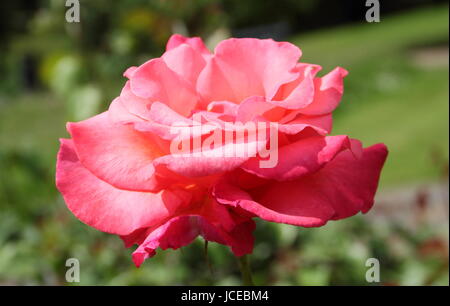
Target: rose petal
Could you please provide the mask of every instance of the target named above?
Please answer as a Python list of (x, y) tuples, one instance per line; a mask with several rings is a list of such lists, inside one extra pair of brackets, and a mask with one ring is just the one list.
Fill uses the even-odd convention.
[(265, 142), (256, 140), (248, 143), (243, 142), (237, 143), (230, 143), (222, 145), (216, 148), (203, 150), (202, 152), (185, 153), (165, 155), (154, 160), (154, 165), (164, 165), (172, 171), (187, 177), (198, 177), (211, 175), (220, 173), (230, 171), (238, 167), (252, 156), (256, 156), (257, 152), (265, 145)]
[(184, 116), (189, 116), (196, 105), (199, 99), (192, 86), (168, 67), (162, 58), (157, 58), (149, 61), (138, 67), (134, 72), (130, 81), (130, 87), (133, 94), (150, 102), (144, 105), (145, 108), (148, 108), (151, 102), (159, 101), (166, 104), (175, 111)]
[(193, 50), (194, 50), (200, 54), (206, 59), (211, 56), (210, 52), (204, 44), (201, 38), (197, 37), (193, 37), (189, 38), (183, 36), (179, 34), (175, 34), (170, 37), (170, 38), (166, 46), (166, 51), (169, 51), (173, 49), (178, 47), (183, 44), (186, 44), (193, 48)]
[(260, 158), (252, 158), (245, 162), (241, 167), (245, 171), (267, 179), (273, 179), (279, 181), (292, 180), (317, 171), (329, 162), (340, 152), (351, 147), (349, 138), (343, 135), (342, 136), (312, 137), (308, 137), (291, 144), (279, 148), (278, 153), (278, 159), (276, 165), (271, 168), (260, 168)]
[(214, 56), (208, 61), (204, 70), (200, 73), (197, 85), (198, 92), (204, 97), (206, 101), (228, 101), (238, 103), (251, 96), (273, 96), (281, 84), (291, 81), (297, 77), (298, 73), (292, 71), (301, 55), (301, 51), (295, 46), (286, 42), (276, 42), (269, 39), (263, 40), (248, 38), (243, 39), (229, 39), (222, 42), (216, 47)]
[(137, 132), (132, 126), (123, 124), (115, 124), (110, 121), (107, 112), (101, 114), (80, 122), (74, 123), (68, 123), (68, 129), (73, 139), (77, 153), (82, 164), (98, 177), (116, 187), (122, 189), (144, 191), (152, 191), (156, 189), (158, 185), (157, 179), (154, 177), (155, 171), (152, 161), (162, 154), (161, 149), (157, 146), (157, 142), (153, 140), (150, 135)]
[[(230, 131), (225, 131), (220, 129), (216, 129), (209, 135), (204, 135), (201, 137), (190, 137), (185, 136), (175, 139), (171, 144), (171, 154), (159, 157), (153, 161), (154, 165), (164, 165), (172, 171), (187, 177), (194, 177), (207, 176), (233, 170), (250, 158), (255, 156), (266, 146), (267, 138), (257, 136), (264, 131), (254, 129), (250, 126), (241, 124), (229, 125)], [(191, 139), (185, 143), (183, 139)]]
[(128, 68), (123, 74), (123, 76), (129, 79), (130, 79), (135, 71), (138, 67), (134, 66), (132, 66)]
[(209, 222), (207, 218), (199, 215), (187, 215), (174, 218), (169, 221), (149, 234), (145, 240), (136, 250), (133, 254), (133, 261), (138, 268), (146, 259), (155, 255), (157, 247), (163, 250), (170, 248), (177, 249), (191, 243), (197, 236), (202, 236), (206, 241), (211, 241), (230, 246), (235, 256), (241, 256), (252, 252), (254, 239), (252, 233), (255, 228), (254, 222), (250, 220), (236, 226), (231, 232), (227, 232), (220, 227), (216, 226)]
[[(294, 109), (304, 108), (311, 104), (314, 98), (315, 90), (314, 82), (314, 78), (317, 73), (322, 67), (316, 65), (302, 64), (304, 65), (298, 64), (295, 70), (299, 72), (299, 77), (294, 81), (286, 84), (282, 86), (279, 90), (277, 94), (271, 101), (272, 104), (289, 109)], [(279, 96), (278, 93), (282, 93)]]
[(182, 44), (177, 47), (171, 49), (164, 53), (162, 58), (169, 68), (174, 71), (185, 80), (189, 82), (194, 88), (197, 81), (198, 76), (203, 69), (206, 64), (205, 59), (188, 44)]
[(321, 78), (316, 78), (314, 81), (315, 92), (313, 101), (306, 107), (298, 111), (301, 113), (308, 115), (322, 115), (333, 112), (339, 104), (341, 100), (344, 91), (343, 84), (343, 80), (345, 76), (349, 73), (344, 69), (340, 67), (338, 67), (323, 77)]
[(181, 206), (186, 204), (189, 200), (189, 194), (165, 190), (158, 193), (139, 192), (127, 191), (118, 189), (96, 177), (80, 163), (72, 140), (61, 139), (61, 147), (58, 156), (56, 176), (56, 184), (68, 207), (79, 220), (102, 231), (120, 235), (127, 235), (140, 228), (154, 226), (162, 222), (173, 214)]
[(291, 135), (296, 135), (303, 131), (308, 127), (314, 129), (317, 134), (324, 136), (330, 133), (332, 129), (332, 115), (330, 114), (320, 116), (308, 116), (300, 115), (296, 117), (297, 118), (289, 122), (284, 124), (278, 124), (278, 128), (280, 132)]
[(143, 122), (144, 120), (138, 116), (135, 115), (129, 112), (128, 110), (123, 104), (120, 97), (114, 99), (110, 105), (107, 114), (108, 112), (109, 119), (111, 122), (118, 123), (126, 124), (127, 123), (139, 122)]
[(146, 99), (139, 97), (132, 92), (131, 88), (130, 81), (127, 81), (120, 94), (120, 102), (124, 109), (131, 114), (144, 120), (148, 120), (148, 109), (152, 102), (150, 99)]
[(387, 149), (382, 143), (365, 149), (361, 158), (355, 158), (350, 151), (343, 151), (324, 167), (320, 170), (311, 175), (307, 175), (293, 181), (271, 183), (251, 190), (245, 191), (225, 180), (220, 181), (214, 188), (214, 196), (219, 203), (240, 207), (267, 221), (291, 224), (306, 227), (313, 227), (325, 225), (328, 220), (335, 220), (351, 216), (361, 211), (365, 214), (372, 206), (380, 175), (381, 170), (387, 156)]

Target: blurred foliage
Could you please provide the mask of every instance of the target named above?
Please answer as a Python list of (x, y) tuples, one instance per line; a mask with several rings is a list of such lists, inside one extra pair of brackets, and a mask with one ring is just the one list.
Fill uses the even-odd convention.
[(434, 151), (448, 160), (448, 106), (448, 7), (437, 7), (431, 9), (414, 11), (394, 18), (387, 18), (378, 24), (363, 24), (357, 27), (350, 25), (334, 29), (314, 32), (294, 37), (293, 41), (303, 50), (303, 61), (321, 64), (326, 73), (338, 64), (350, 71), (345, 80), (345, 92), (342, 102), (334, 114), (334, 134), (347, 134), (362, 141), (366, 146), (381, 142), (386, 143), (391, 153), (383, 171), (382, 184), (403, 184), (408, 182), (440, 177), (443, 169), (433, 161)]
[[(172, 32), (203, 36), (211, 47), (217, 40), (253, 27), (259, 36), (278, 36), (277, 29), (258, 26), (282, 22), (288, 24), (288, 32), (298, 33), (289, 39), (303, 49), (303, 61), (322, 64), (325, 73), (338, 64), (348, 69), (344, 99), (336, 114), (334, 134), (344, 133), (363, 140), (366, 145), (386, 141), (391, 152), (383, 174), (381, 189), (416, 182), (434, 181), (448, 178), (448, 61), (443, 60), (440, 52), (446, 48), (448, 57), (448, 6), (437, 6), (394, 14), (404, 1), (382, 2), (387, 14), (378, 25), (363, 22), (364, 1), (350, 10), (349, 1), (336, 2), (324, 8), (324, 1), (151, 0), (95, 1), (81, 0), (81, 23), (66, 24), (64, 0), (2, 1), (0, 15), (2, 39), (0, 69), (5, 77), (0, 80), (0, 284), (65, 284), (65, 260), (75, 256), (81, 263), (81, 285), (228, 285), (241, 284), (236, 261), (226, 247), (210, 242), (208, 253), (213, 273), (208, 268), (202, 239), (178, 251), (161, 251), (137, 270), (131, 262), (131, 249), (125, 250), (119, 238), (99, 232), (79, 222), (66, 208), (54, 185), (55, 159), (59, 137), (66, 137), (65, 122), (84, 119), (105, 109), (111, 100), (119, 94), (124, 82), (122, 74), (129, 66), (138, 65), (152, 57), (159, 56)], [(372, 256), (380, 260), (382, 285), (448, 285), (448, 235), (442, 234), (442, 224), (418, 223), (412, 228), (392, 219), (381, 222), (369, 214), (311, 229), (258, 222), (255, 249), (251, 259), (256, 284), (264, 285), (365, 285), (366, 259)], [(354, 21), (347, 25), (324, 29), (319, 26), (335, 24), (343, 21)], [(417, 203), (411, 202), (408, 214), (415, 218)], [(415, 1), (419, 4), (435, 1)]]

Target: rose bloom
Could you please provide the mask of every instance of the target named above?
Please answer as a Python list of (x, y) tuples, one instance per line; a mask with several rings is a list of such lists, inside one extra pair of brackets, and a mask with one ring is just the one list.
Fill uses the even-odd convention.
[[(298, 62), (302, 51), (291, 43), (248, 38), (223, 40), (211, 54), (200, 39), (173, 35), (168, 42), (166, 52), (159, 58), (152, 59), (138, 67), (131, 67), (123, 75), (128, 79), (120, 94), (103, 113), (83, 121), (66, 125), (72, 139), (62, 139), (57, 161), (56, 184), (68, 207), (79, 220), (99, 230), (120, 236), (127, 247), (138, 244), (132, 259), (138, 267), (158, 249), (179, 248), (192, 242), (197, 236), (229, 246), (237, 257), (252, 252), (254, 241), (252, 233), (255, 228), (253, 218), (305, 227), (323, 226), (330, 220), (338, 220), (369, 211), (372, 206), (382, 167), (387, 156), (387, 147), (382, 143), (364, 149), (360, 142), (345, 135), (327, 136), (332, 130), (332, 111), (339, 105), (343, 92), (343, 80), (348, 71), (338, 67), (321, 77), (317, 76), (321, 66)], [(189, 142), (206, 137), (219, 129), (248, 122), (263, 122), (277, 125), (278, 161), (272, 168), (261, 167), (261, 155), (242, 156), (171, 154), (171, 143), (177, 137), (170, 130), (175, 125), (187, 129), (198, 123), (193, 116), (200, 117), (203, 125), (211, 127), (195, 133), (185, 134)], [(257, 154), (267, 143), (236, 137), (223, 142), (222, 146), (244, 146)]]

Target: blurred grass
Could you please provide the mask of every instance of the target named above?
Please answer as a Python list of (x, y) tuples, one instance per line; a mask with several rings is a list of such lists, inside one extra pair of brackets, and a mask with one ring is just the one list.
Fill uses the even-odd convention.
[(58, 138), (64, 136), (66, 118), (64, 105), (59, 101), (50, 93), (26, 93), (16, 98), (15, 97), (13, 102), (0, 99), (0, 139), (1, 149), (6, 150), (33, 152), (38, 154), (50, 164), (54, 163), (55, 154), (59, 145)]
[(302, 61), (321, 64), (326, 71), (338, 65), (351, 69), (370, 59), (381, 61), (414, 45), (425, 45), (437, 42), (446, 42), (448, 38), (448, 5), (414, 10), (400, 14), (381, 18), (381, 23), (357, 23), (339, 27), (312, 32), (291, 38), (291, 42), (298, 45), (303, 51)]
[(448, 43), (448, 6), (440, 6), (382, 18), (380, 23), (350, 25), (336, 29), (320, 31), (296, 37), (291, 40), (303, 49), (303, 61), (322, 64), (325, 72), (337, 66), (342, 66), (350, 72), (345, 82), (345, 91), (342, 103), (336, 113), (333, 134), (347, 134), (362, 141), (365, 146), (381, 142), (387, 143), (390, 153), (382, 175), (381, 186), (404, 184), (416, 181), (424, 181), (438, 179), (442, 174), (442, 168), (433, 161), (433, 156), (437, 154), (443, 159), (448, 160), (448, 80), (448, 61), (443, 60), (439, 67), (427, 67), (427, 63), (418, 63), (414, 51), (429, 47), (429, 58), (434, 56), (433, 46)]

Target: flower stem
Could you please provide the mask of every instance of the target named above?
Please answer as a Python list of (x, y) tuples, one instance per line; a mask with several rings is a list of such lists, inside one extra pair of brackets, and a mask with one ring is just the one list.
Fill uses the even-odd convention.
[(208, 242), (209, 241), (205, 240), (204, 248), (204, 252), (205, 260), (209, 270), (210, 276), (212, 279), (214, 275), (212, 265), (209, 259), (208, 252)]
[(238, 257), (239, 264), (242, 277), (242, 281), (244, 286), (254, 286), (254, 283), (253, 283), (251, 271), (247, 255), (243, 255), (245, 256)]

